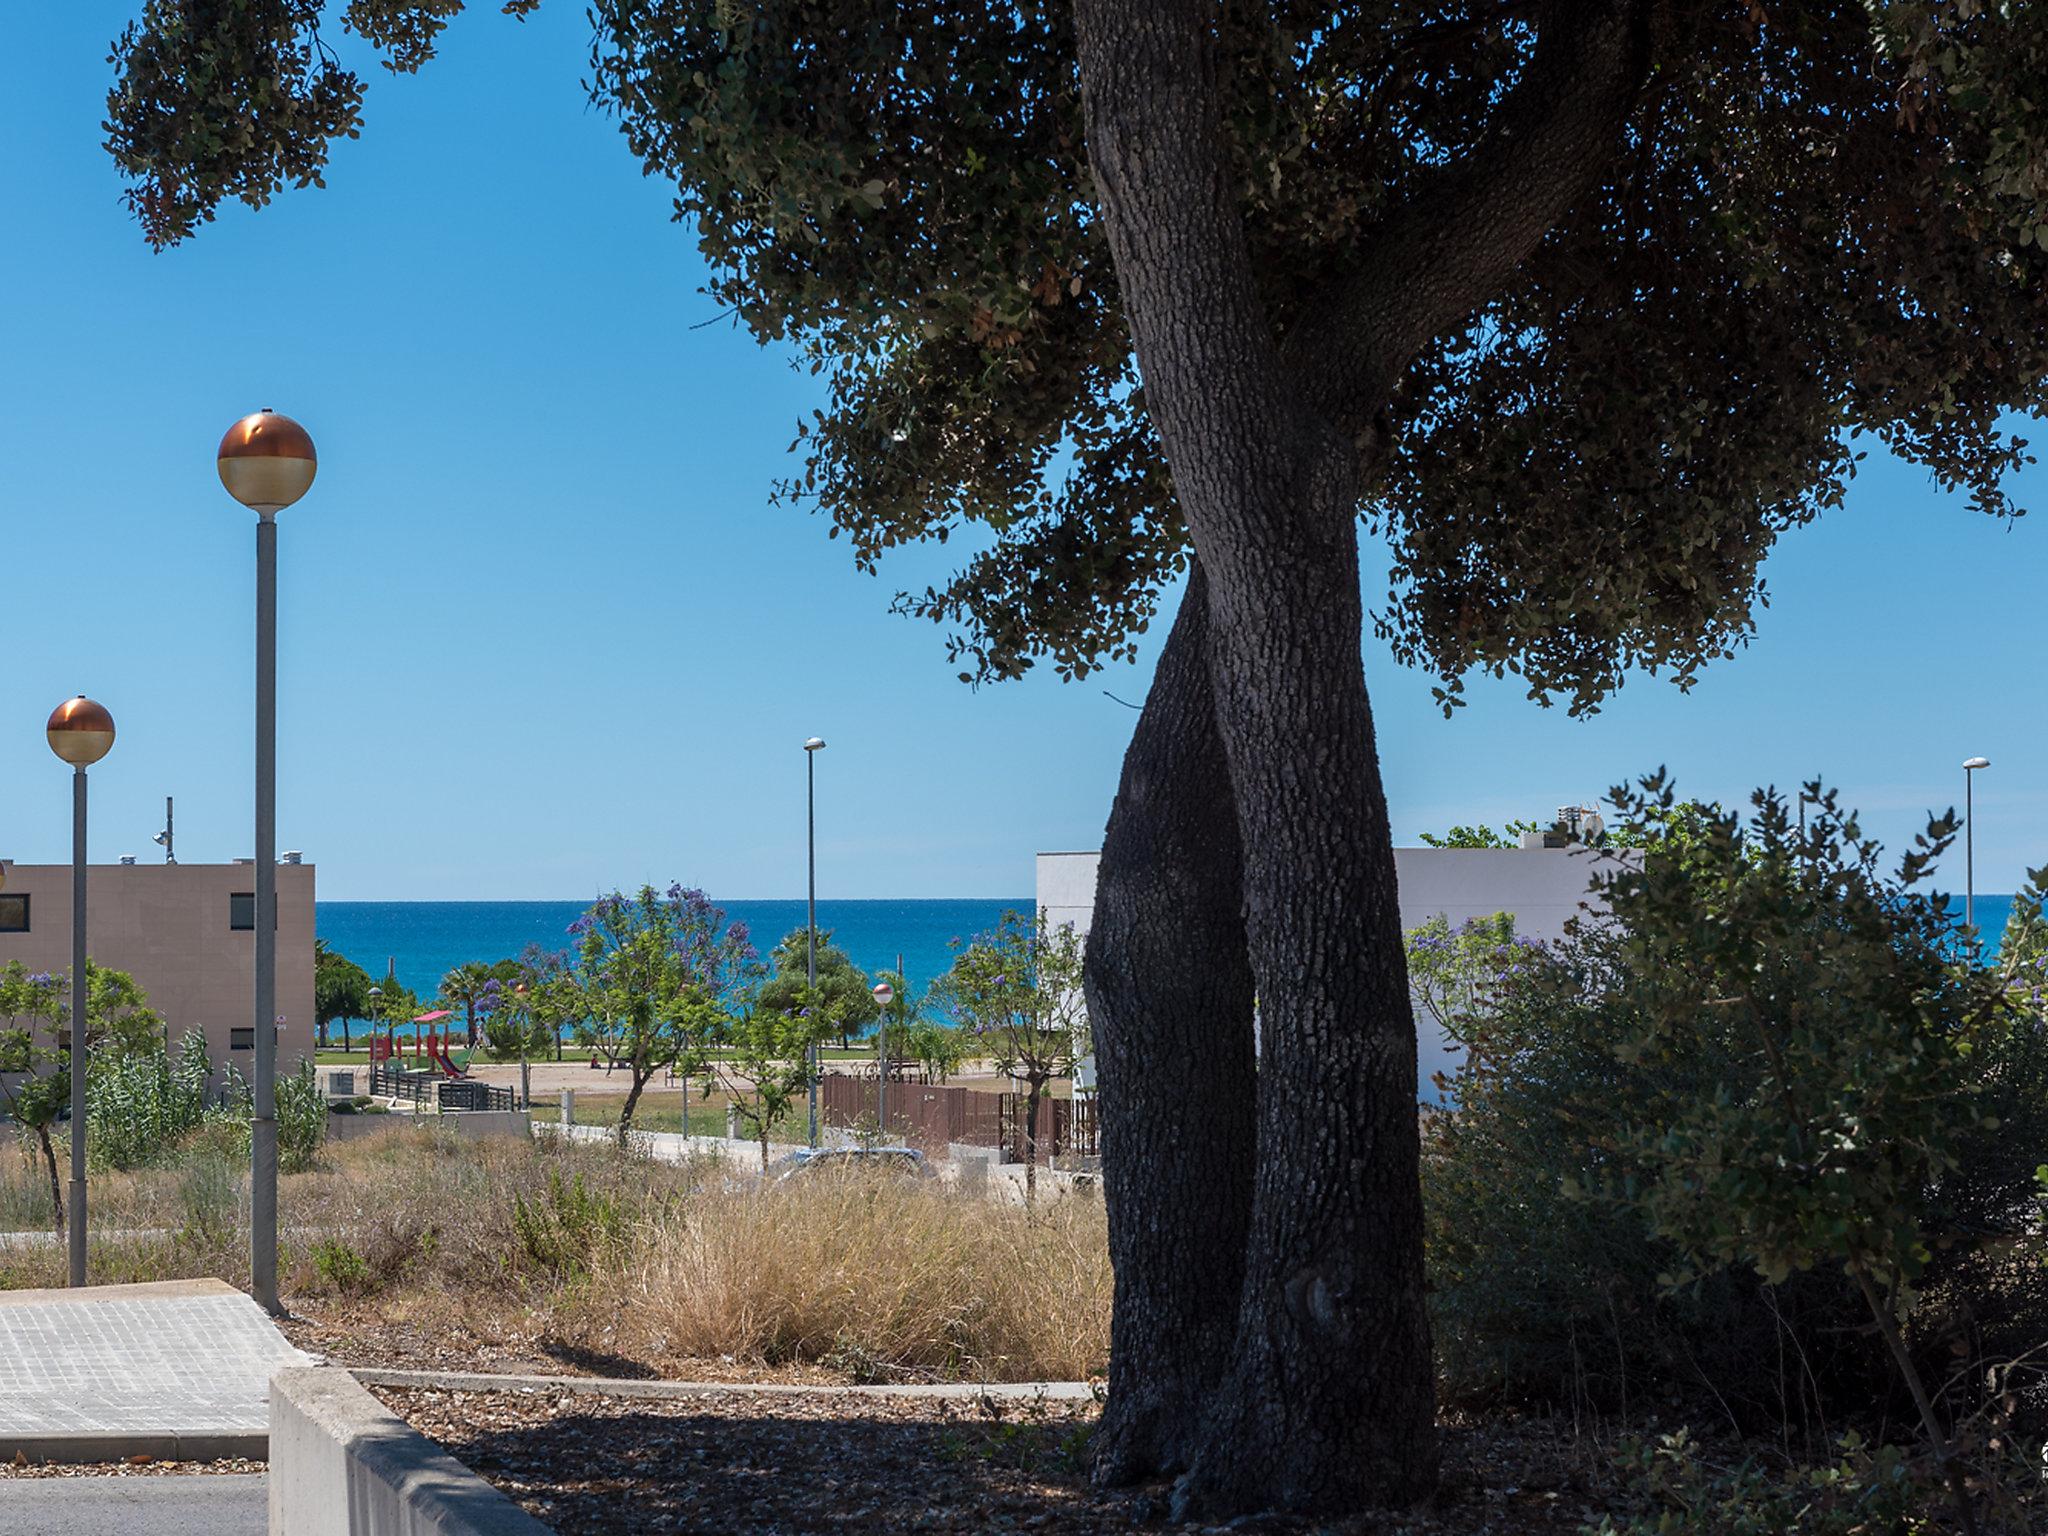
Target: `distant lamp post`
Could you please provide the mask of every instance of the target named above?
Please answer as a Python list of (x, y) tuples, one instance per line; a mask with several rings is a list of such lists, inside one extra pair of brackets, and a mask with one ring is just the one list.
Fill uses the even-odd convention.
[[(528, 1057), (530, 1032), (532, 1021), (528, 1001), (530, 993), (529, 985), (523, 980), (516, 983), (512, 989), (515, 999), (515, 1007), (519, 1015), (520, 1071), (520, 1108), (530, 1109), (530, 1087)], [(684, 1130), (687, 1131), (687, 1117)]]
[(895, 990), (891, 984), (885, 981), (877, 983), (871, 990), (881, 1014), (877, 1027), (877, 1111), (878, 1131), (887, 1142), (886, 1089), (888, 1074), (887, 1027), (889, 1008), (895, 997)]
[(1965, 772), (1966, 792), (1965, 838), (1966, 844), (1966, 926), (1972, 933), (1972, 943), (1976, 944), (1974, 917), (1974, 842), (1973, 787), (1975, 771), (1990, 767), (1989, 759), (1982, 756), (1974, 756), (1965, 760), (1962, 766)]
[(275, 1110), (276, 853), (275, 822), (276, 702), (276, 514), (299, 500), (315, 481), (317, 458), (311, 436), (295, 421), (268, 408), (237, 420), (219, 442), (216, 470), (230, 496), (257, 514), (256, 671), (254, 1060), (251, 1225), (253, 1299), (274, 1315), (281, 1311), (277, 1290), (277, 1128)]
[(104, 758), (115, 742), (115, 722), (105, 707), (81, 695), (59, 705), (50, 717), (45, 731), (52, 751), (73, 768), (73, 885), (70, 1047), (70, 1172), (67, 1218), (68, 1284), (75, 1288), (86, 1286), (87, 1232), (87, 1132), (86, 1087), (88, 1060), (87, 1021), (88, 986), (87, 877), (88, 814), (87, 769)]
[[(807, 765), (807, 859), (808, 873), (807, 1008), (815, 1005), (816, 961), (815, 831), (815, 755), (827, 746), (823, 738), (811, 737), (804, 743)], [(817, 1148), (820, 1138), (819, 1113), (819, 1051), (814, 1037), (808, 1048), (809, 1125), (808, 1146)]]

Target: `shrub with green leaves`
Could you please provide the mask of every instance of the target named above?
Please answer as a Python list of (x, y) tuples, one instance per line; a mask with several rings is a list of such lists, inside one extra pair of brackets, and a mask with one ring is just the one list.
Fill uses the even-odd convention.
[(1611, 1514), (1582, 1530), (1582, 1536), (1881, 1536), (1931, 1536), (1949, 1529), (1939, 1474), (1891, 1446), (1869, 1447), (1853, 1430), (1842, 1438), (1835, 1458), (1814, 1465), (1770, 1467), (1752, 1457), (1726, 1467), (1715, 1467), (1685, 1430), (1644, 1442), (1625, 1442), (1618, 1459), (1627, 1494), (1641, 1508), (1619, 1519)]
[[(1451, 1393), (1525, 1399), (1581, 1394), (1604, 1408), (1685, 1390), (1742, 1419), (1814, 1422), (1891, 1403), (1901, 1381), (1923, 1402), (1955, 1363), (2048, 1338), (2038, 1165), (2048, 1158), (2048, 1039), (2001, 973), (1958, 960), (1947, 902), (1922, 887), (1953, 823), (1938, 819), (1893, 872), (1832, 796), (1811, 785), (1803, 833), (1779, 799), (1763, 794), (1747, 823), (1714, 810), (1689, 817), (1685, 838), (1646, 837), (1641, 861), (1611, 870), (1609, 920), (1584, 922), (1493, 1000), (1453, 1085), (1456, 1108), (1428, 1122), (1425, 1167), (1436, 1338)], [(1617, 799), (1625, 828), (1669, 824), (1673, 799), (1658, 778)]]
[(210, 1112), (212, 1069), (203, 1035), (194, 1029), (181, 1038), (174, 1059), (158, 1041), (117, 1056), (103, 1057), (92, 1062), (87, 1078), (88, 1154), (94, 1169), (140, 1167), (161, 1163)]

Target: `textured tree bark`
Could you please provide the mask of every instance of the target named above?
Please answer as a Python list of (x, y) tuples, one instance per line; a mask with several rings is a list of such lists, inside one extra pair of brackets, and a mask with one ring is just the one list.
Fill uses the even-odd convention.
[(66, 1231), (66, 1220), (63, 1196), (63, 1187), (59, 1176), (53, 1143), (47, 1124), (36, 1126), (36, 1132), (46, 1167), (52, 1193), (55, 1228), (60, 1235)]
[(1406, 982), (1390, 836), (1360, 652), (1357, 513), (1381, 460), (1377, 416), (1417, 349), (1489, 297), (1587, 188), (1645, 78), (1662, 9), (1654, 0), (1559, 0), (1541, 7), (1540, 41), (1478, 151), (1419, 180), (1282, 338), (1267, 315), (1243, 225), (1215, 53), (1216, 0), (1075, 0), (1076, 32), (1092, 168), (1154, 424), (1209, 588), (1208, 673), (1242, 855), (1247, 940), (1266, 1049), (1258, 1073), (1256, 1174), (1229, 1368), (1213, 1392), (1176, 1500), (1175, 1518), (1217, 1518), (1269, 1507), (1334, 1514), (1424, 1496), (1436, 1483), (1438, 1452), (1422, 1261), (1414, 1022)]
[(1096, 1480), (1111, 1485), (1184, 1469), (1194, 1457), (1203, 1405), (1229, 1359), (1241, 1288), (1255, 1153), (1253, 986), (1243, 927), (1239, 847), (1229, 781), (1209, 694), (1207, 584), (1196, 565), (1128, 753), (1103, 846), (1085, 973), (1098, 1068), (1103, 1179), (1115, 1282), (1108, 1398), (1094, 1442)]

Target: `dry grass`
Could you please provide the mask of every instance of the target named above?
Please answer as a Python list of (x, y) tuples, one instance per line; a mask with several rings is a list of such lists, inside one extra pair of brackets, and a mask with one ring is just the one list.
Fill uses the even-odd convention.
[(1101, 1370), (1107, 1358), (1111, 1282), (1101, 1205), (1085, 1197), (1052, 1201), (1036, 1210), (945, 1195), (900, 1179), (842, 1172), (695, 1202), (682, 1219), (644, 1234), (635, 1262), (607, 1279), (603, 1295), (641, 1330), (648, 1354), (733, 1356), (768, 1361), (824, 1361), (866, 1380), (916, 1375), (1004, 1380), (1081, 1378)]
[[(281, 1181), (285, 1292), (312, 1310), (357, 1309), (491, 1343), (537, 1342), (671, 1375), (688, 1375), (690, 1360), (828, 1366), (859, 1379), (943, 1377), (996, 1380), (1075, 1378), (1099, 1372), (1107, 1358), (1111, 1279), (1100, 1200), (1085, 1196), (1047, 1201), (1030, 1211), (892, 1178), (835, 1173), (763, 1188), (719, 1160), (676, 1167), (589, 1144), (460, 1141), (447, 1134), (407, 1129), (326, 1149), (316, 1169)], [(94, 1178), (92, 1278), (108, 1282), (214, 1275), (247, 1284), (247, 1193), (245, 1171), (203, 1143), (170, 1167)], [(0, 1245), (0, 1288), (63, 1284), (60, 1245)], [(0, 1215), (16, 1228), (44, 1227), (26, 1168), (0, 1148)]]

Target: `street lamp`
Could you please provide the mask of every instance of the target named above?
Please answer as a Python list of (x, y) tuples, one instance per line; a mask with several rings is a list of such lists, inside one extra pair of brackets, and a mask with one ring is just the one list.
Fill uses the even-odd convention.
[[(804, 744), (807, 766), (807, 848), (808, 878), (807, 1011), (815, 1005), (816, 961), (815, 835), (815, 754), (826, 747), (823, 738), (811, 737)], [(819, 1143), (819, 1055), (814, 1031), (808, 1047), (809, 1125), (808, 1145), (815, 1149)]]
[[(520, 1071), (520, 1108), (530, 1109), (530, 1086), (528, 1062), (529, 1038), (532, 1022), (528, 1001), (530, 990), (528, 983), (521, 979), (512, 989), (516, 1000), (515, 1007), (519, 1013)], [(687, 1133), (687, 1114), (684, 1128)]]
[(1974, 756), (1965, 760), (1962, 766), (1965, 772), (1966, 794), (1965, 836), (1966, 840), (1966, 927), (1972, 930), (1972, 944), (1976, 944), (1974, 932), (1974, 877), (1973, 784), (1975, 771), (1990, 767), (1989, 758)]
[(886, 1030), (888, 1009), (895, 996), (894, 987), (884, 980), (876, 984), (871, 990), (881, 1012), (877, 1028), (877, 1112), (878, 1130), (886, 1142), (887, 1136), (886, 1103), (886, 1091), (888, 1060)]
[(276, 873), (275, 820), (276, 706), (276, 514), (300, 499), (313, 483), (318, 464), (311, 436), (294, 420), (267, 408), (238, 420), (224, 435), (216, 455), (220, 481), (234, 499), (257, 513), (255, 848), (254, 1082), (252, 1132), (252, 1292), (255, 1300), (273, 1315), (281, 1312), (277, 1292), (277, 1129), (275, 1113), (276, 1011), (275, 1007)]
[(59, 705), (47, 720), (46, 735), (53, 753), (73, 767), (73, 885), (70, 1047), (70, 1173), (67, 1220), (68, 1284), (78, 1289), (86, 1285), (87, 1183), (87, 1128), (86, 1087), (88, 1060), (87, 1025), (87, 768), (103, 759), (116, 739), (113, 717), (103, 706), (81, 695)]

